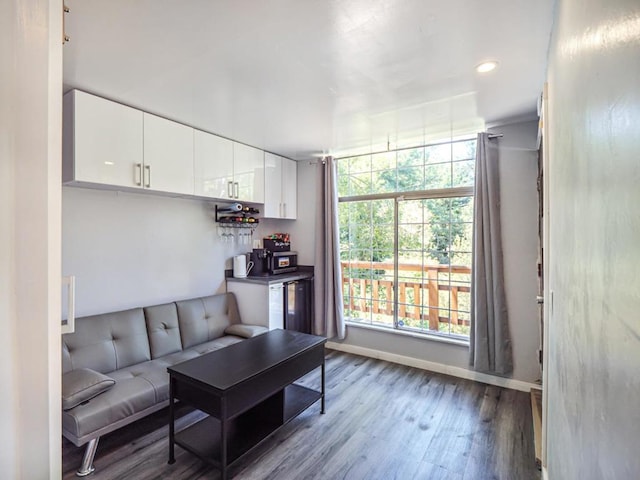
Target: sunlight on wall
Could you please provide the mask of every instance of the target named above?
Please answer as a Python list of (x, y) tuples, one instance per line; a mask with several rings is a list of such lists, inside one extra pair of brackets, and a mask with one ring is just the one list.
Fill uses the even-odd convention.
[(613, 20), (602, 24), (593, 29), (587, 29), (582, 35), (570, 37), (562, 46), (561, 51), (562, 55), (571, 57), (586, 51), (591, 51), (604, 50), (621, 47), (632, 43), (640, 41), (640, 16), (636, 16), (620, 20)]

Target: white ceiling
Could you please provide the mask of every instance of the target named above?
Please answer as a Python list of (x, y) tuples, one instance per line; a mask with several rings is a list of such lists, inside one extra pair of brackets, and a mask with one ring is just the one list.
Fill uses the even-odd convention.
[[(64, 48), (64, 89), (77, 88), (295, 159), (356, 149), (406, 145), (481, 128), (484, 124), (535, 113), (545, 76), (547, 51), (552, 24), (554, 0), (215, 0), (65, 0), (71, 11), (66, 17), (66, 32), (72, 39)], [(487, 58), (500, 61), (498, 69), (490, 74), (478, 75), (473, 67)]]

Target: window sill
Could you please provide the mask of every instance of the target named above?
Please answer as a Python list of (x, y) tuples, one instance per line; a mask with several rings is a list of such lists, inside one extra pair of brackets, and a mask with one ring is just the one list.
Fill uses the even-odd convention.
[(426, 333), (420, 333), (402, 330), (371, 325), (354, 322), (349, 322), (347, 321), (345, 326), (359, 328), (397, 335), (411, 337), (431, 341), (465, 347), (469, 348), (469, 341), (455, 338), (451, 338), (444, 336)]

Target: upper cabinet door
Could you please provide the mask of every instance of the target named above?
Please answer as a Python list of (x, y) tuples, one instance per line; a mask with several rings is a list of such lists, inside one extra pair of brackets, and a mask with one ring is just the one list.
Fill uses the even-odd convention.
[(144, 112), (144, 169), (143, 182), (145, 188), (158, 191), (193, 195), (194, 191), (194, 129)]
[(138, 110), (79, 91), (74, 90), (66, 94), (64, 98), (65, 129), (63, 178), (64, 182), (75, 181), (129, 187), (141, 187), (141, 165), (143, 161), (143, 112)]
[(289, 219), (297, 219), (297, 162), (289, 159), (282, 158), (282, 218)]
[(260, 203), (264, 203), (264, 152), (256, 148), (235, 142), (233, 143), (234, 157), (234, 199), (247, 202)]
[(265, 195), (264, 218), (296, 219), (297, 213), (297, 162), (265, 152)]
[(233, 163), (233, 141), (201, 131), (194, 130), (194, 161), (195, 183), (195, 195), (223, 199), (232, 199), (234, 194)]
[(263, 217), (268, 218), (281, 218), (282, 214), (282, 171), (282, 157), (266, 152), (265, 153), (265, 196)]

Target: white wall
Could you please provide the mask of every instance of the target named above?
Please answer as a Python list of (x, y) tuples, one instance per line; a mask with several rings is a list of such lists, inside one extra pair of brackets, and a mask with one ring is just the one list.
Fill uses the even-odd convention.
[[(233, 255), (251, 250), (251, 245), (242, 246), (223, 242), (218, 235), (211, 202), (146, 194), (96, 190), (74, 187), (63, 187), (63, 236), (63, 275), (76, 275), (76, 314), (81, 316), (213, 294), (225, 291), (224, 270), (230, 268)], [(261, 226), (255, 233), (260, 238), (264, 230)]]
[(638, 435), (640, 431), (640, 276), (637, 269), (640, 264), (640, 160), (640, 87), (640, 3), (636, 0), (563, 0), (558, 4), (549, 63), (549, 169), (544, 173), (549, 179), (550, 212), (549, 249), (545, 256), (549, 277), (548, 302), (553, 297), (549, 321), (548, 366), (547, 465), (550, 479), (640, 479), (640, 456), (638, 452)]
[[(514, 370), (512, 378), (525, 382), (534, 382), (540, 379), (540, 371), (537, 359), (539, 340), (536, 297), (537, 293), (537, 214), (538, 210), (537, 187), (537, 121), (496, 127), (493, 131), (503, 133), (504, 137), (498, 140), (500, 146), (501, 214), (503, 233), (504, 262), (506, 290), (514, 357)], [(427, 339), (416, 338), (356, 327), (348, 326), (346, 339), (341, 343), (347, 346), (367, 348), (468, 370), (468, 347), (438, 342)], [(308, 170), (307, 175), (313, 175), (315, 170)]]
[(532, 382), (540, 379), (541, 375), (537, 352), (540, 345), (540, 333), (538, 311), (536, 298), (538, 291), (537, 274), (538, 222), (538, 198), (537, 187), (538, 165), (537, 139), (538, 121), (500, 126), (489, 130), (502, 133), (503, 137), (497, 140), (500, 150), (501, 214), (504, 258), (504, 273), (508, 312), (514, 356), (514, 378)]
[[(0, 324), (5, 332), (0, 337), (0, 355), (1, 375), (0, 380), (6, 388), (8, 394), (0, 396), (0, 446), (0, 462), (9, 478), (15, 478), (19, 467), (18, 456), (18, 422), (17, 415), (19, 399), (17, 388), (15, 365), (19, 359), (15, 344), (17, 326), (15, 298), (15, 266), (13, 261), (15, 246), (15, 183), (15, 148), (10, 137), (17, 132), (9, 127), (16, 106), (11, 94), (16, 88), (16, 72), (4, 68), (0, 70), (0, 256)], [(3, 33), (0, 45), (0, 58), (10, 58), (15, 44), (14, 30), (15, 26), (12, 21), (15, 15), (14, 3), (2, 2), (0, 6), (0, 29)]]
[(60, 410), (60, 182), (62, 59), (61, 30), (62, 2), (54, 0), (31, 0), (0, 3), (0, 56), (2, 63), (0, 70), (0, 324), (3, 330), (0, 339), (0, 380), (3, 390), (0, 400), (0, 465), (2, 478), (57, 478), (61, 477)]

